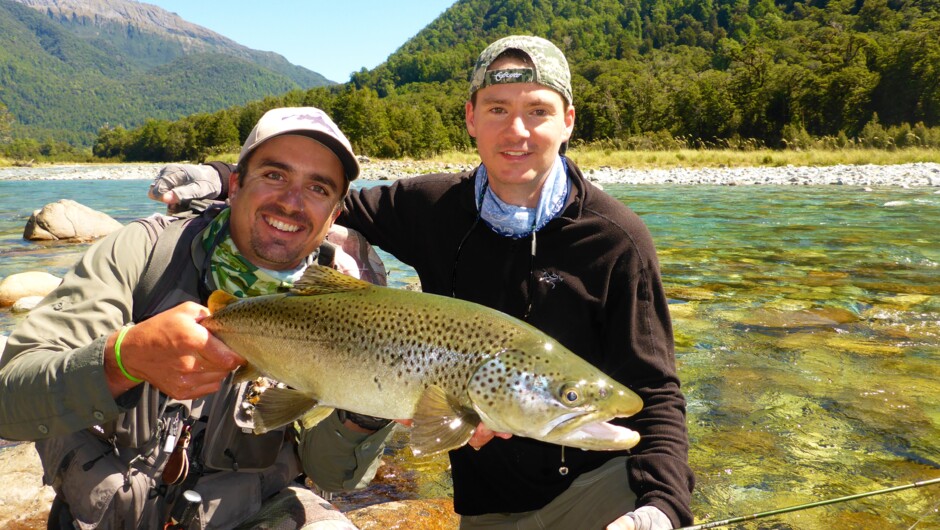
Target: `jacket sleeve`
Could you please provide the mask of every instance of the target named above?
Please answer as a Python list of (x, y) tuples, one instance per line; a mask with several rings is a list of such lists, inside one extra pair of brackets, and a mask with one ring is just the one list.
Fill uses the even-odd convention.
[(94, 244), (66, 274), (61, 284), (53, 291), (13, 330), (0, 357), (0, 437), (17, 440), (36, 440), (73, 432), (115, 419), (121, 408), (110, 395), (104, 371), (104, 350), (108, 335), (132, 319), (132, 292), (139, 278), (152, 245), (144, 227), (137, 223), (132, 223)]
[(618, 352), (609, 352), (621, 359), (620, 368), (613, 375), (630, 386), (644, 401), (644, 409), (629, 420), (630, 426), (641, 434), (641, 442), (633, 449), (627, 465), (631, 486), (637, 496), (637, 507), (653, 506), (661, 510), (676, 527), (693, 523), (690, 507), (694, 476), (688, 464), (688, 440), (685, 399), (681, 391), (675, 360), (673, 336), (666, 295), (660, 278), (658, 261), (649, 235), (638, 238), (640, 251), (615, 277), (628, 279), (611, 301), (607, 345)]
[(453, 177), (440, 174), (399, 180), (389, 185), (374, 186), (351, 191), (345, 201), (343, 212), (337, 220), (338, 224), (358, 231), (372, 244), (393, 255), (402, 262), (414, 267), (426, 257), (428, 248), (439, 248), (430, 241), (436, 232), (434, 224), (441, 207), (438, 202), (442, 190), (453, 186)]
[(168, 164), (162, 168), (160, 172), (151, 185), (152, 192), (161, 195), (172, 190), (181, 202), (196, 199), (216, 199), (222, 191), (223, 187), (222, 177), (215, 167), (210, 165), (184, 164)]

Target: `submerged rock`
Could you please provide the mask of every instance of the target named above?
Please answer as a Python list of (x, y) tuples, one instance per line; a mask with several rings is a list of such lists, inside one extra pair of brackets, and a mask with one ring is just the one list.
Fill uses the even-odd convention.
[(351, 511), (346, 514), (356, 526), (362, 530), (391, 530), (395, 529), (410, 530), (447, 530), (459, 528), (459, 516), (454, 513), (452, 499), (419, 499), (390, 502), (374, 505)]
[(12, 313), (27, 313), (37, 306), (43, 298), (42, 296), (29, 296), (18, 299), (13, 305), (11, 309)]
[(24, 443), (0, 448), (0, 474), (4, 479), (4, 484), (0, 491), (0, 528), (33, 529), (46, 529), (46, 522), (50, 506), (55, 495), (51, 487), (42, 484), (42, 471), (39, 457), (31, 443)]
[(42, 209), (35, 211), (27, 223), (23, 237), (28, 240), (76, 240), (81, 241), (92, 240), (109, 234), (121, 228), (121, 223), (104, 213), (90, 208), (72, 200), (64, 199), (45, 205)]
[(13, 274), (0, 281), (0, 307), (7, 307), (13, 305), (19, 300), (23, 298), (36, 296), (43, 297), (57, 287), (62, 279), (46, 272), (34, 271), (26, 272)]

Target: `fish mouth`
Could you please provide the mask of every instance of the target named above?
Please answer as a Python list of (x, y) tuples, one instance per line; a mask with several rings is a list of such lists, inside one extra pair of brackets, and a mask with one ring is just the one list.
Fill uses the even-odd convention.
[(612, 418), (600, 419), (593, 415), (586, 413), (563, 416), (553, 423), (545, 439), (557, 444), (589, 450), (625, 450), (634, 447), (640, 440), (640, 434), (628, 428), (609, 423)]

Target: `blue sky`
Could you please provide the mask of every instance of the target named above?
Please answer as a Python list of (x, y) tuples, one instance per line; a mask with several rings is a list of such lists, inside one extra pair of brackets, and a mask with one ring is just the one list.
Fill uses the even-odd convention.
[(319, 73), (336, 82), (347, 82), (350, 74), (364, 67), (370, 69), (384, 62), (387, 57), (452, 5), (456, 0), (278, 0), (267, 2), (236, 0), (143, 0), (175, 13), (188, 21), (208, 28), (250, 48), (279, 53), (289, 61)]

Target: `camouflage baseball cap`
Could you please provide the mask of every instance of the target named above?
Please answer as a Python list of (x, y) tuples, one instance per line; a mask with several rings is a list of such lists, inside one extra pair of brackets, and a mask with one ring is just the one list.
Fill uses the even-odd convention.
[[(573, 104), (569, 67), (563, 52), (548, 40), (539, 37), (518, 35), (502, 38), (492, 43), (481, 53), (475, 65), (470, 85), (470, 96), (480, 89), (493, 84), (520, 82), (531, 82), (546, 86), (560, 93), (569, 104)], [(510, 49), (520, 50), (531, 59), (535, 68), (512, 69), (493, 71), (488, 71), (489, 67), (501, 54)]]

